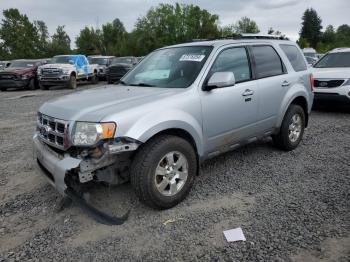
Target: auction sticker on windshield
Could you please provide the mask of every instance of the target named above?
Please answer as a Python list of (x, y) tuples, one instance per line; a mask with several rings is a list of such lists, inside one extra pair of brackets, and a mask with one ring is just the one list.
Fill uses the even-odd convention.
[(183, 54), (179, 60), (180, 61), (190, 61), (201, 62), (205, 57), (205, 55), (189, 54), (184, 54), (184, 56)]

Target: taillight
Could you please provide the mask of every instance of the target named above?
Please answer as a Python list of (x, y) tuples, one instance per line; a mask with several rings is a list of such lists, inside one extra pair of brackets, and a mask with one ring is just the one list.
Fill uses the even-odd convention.
[(310, 88), (312, 93), (314, 90), (314, 79), (313, 74), (310, 74), (309, 78), (310, 84)]

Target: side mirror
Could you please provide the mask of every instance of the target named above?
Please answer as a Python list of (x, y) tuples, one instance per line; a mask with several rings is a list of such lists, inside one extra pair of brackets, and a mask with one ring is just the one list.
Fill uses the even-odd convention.
[(232, 86), (235, 84), (235, 77), (233, 72), (216, 72), (210, 77), (207, 83), (203, 88), (204, 91), (209, 91), (216, 88), (221, 88), (225, 87)]

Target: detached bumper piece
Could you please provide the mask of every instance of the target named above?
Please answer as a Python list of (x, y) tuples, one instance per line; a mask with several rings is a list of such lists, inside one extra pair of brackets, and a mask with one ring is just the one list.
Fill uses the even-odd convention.
[(130, 211), (130, 209), (127, 213), (120, 217), (117, 217), (109, 215), (99, 210), (86, 202), (77, 192), (72, 189), (68, 187), (65, 191), (65, 194), (71, 199), (98, 222), (102, 224), (109, 225), (120, 225), (124, 223), (127, 219), (129, 215)]

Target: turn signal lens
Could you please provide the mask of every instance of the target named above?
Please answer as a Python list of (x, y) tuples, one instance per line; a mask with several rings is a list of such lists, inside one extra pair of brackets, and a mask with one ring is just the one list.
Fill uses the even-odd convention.
[(104, 139), (113, 138), (115, 131), (116, 127), (115, 123), (101, 123), (100, 125), (102, 129), (101, 132), (102, 130), (101, 134), (101, 138)]

